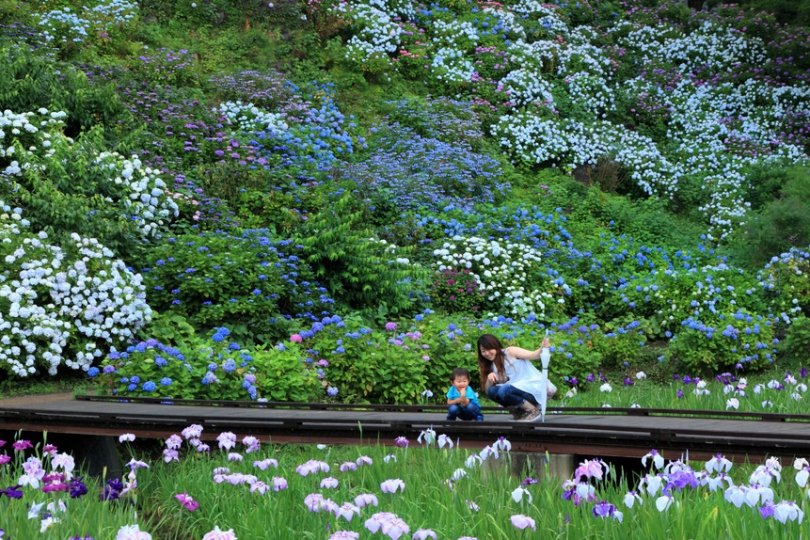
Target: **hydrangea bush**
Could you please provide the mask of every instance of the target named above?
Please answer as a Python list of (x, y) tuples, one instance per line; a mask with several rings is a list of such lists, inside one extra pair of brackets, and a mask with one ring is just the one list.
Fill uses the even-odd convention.
[(62, 246), (49, 244), (47, 233), (30, 231), (28, 220), (22, 219), (22, 211), (3, 204), (0, 216), (0, 325), (2, 331), (0, 354), (0, 370), (16, 377), (25, 377), (38, 373), (56, 374), (61, 366), (86, 371), (104, 355), (108, 347), (126, 345), (137, 329), (149, 321), (152, 311), (145, 301), (145, 292), (140, 275), (132, 272), (106, 248), (93, 239), (84, 238), (74, 233), (69, 242)]
[(55, 9), (37, 15), (45, 41), (56, 47), (64, 58), (85, 47), (102, 47), (109, 44), (114, 40), (119, 40), (133, 25), (139, 14), (139, 7), (137, 3), (126, 0), (111, 0), (93, 5), (82, 5), (80, 9), (75, 11), (69, 6)]
[(160, 237), (162, 231), (178, 213), (177, 205), (168, 193), (160, 172), (146, 165), (135, 155), (128, 159), (117, 153), (99, 150), (103, 145), (99, 129), (89, 133), (78, 143), (63, 133), (65, 112), (41, 109), (36, 112), (16, 113), (6, 110), (0, 117), (0, 174), (5, 180), (1, 190), (8, 203), (26, 205), (34, 228), (62, 235), (74, 232), (92, 235), (111, 248), (121, 250), (132, 249), (133, 243), (144, 239)]
[[(477, 286), (487, 302), (485, 309), (492, 311), (518, 316), (533, 314), (539, 317), (544, 317), (553, 312), (557, 287), (549, 283), (543, 283), (543, 278), (535, 273), (540, 261), (540, 252), (530, 246), (521, 243), (490, 241), (477, 237), (468, 237), (454, 236), (451, 241), (443, 243), (442, 247), (434, 250), (436, 268), (440, 272), (451, 270), (459, 271), (470, 270)], [(565, 302), (561, 296), (559, 302)]]
[(154, 339), (142, 341), (121, 351), (113, 350), (98, 367), (90, 368), (89, 375), (97, 378), (112, 394), (120, 396), (193, 399), (297, 401), (307, 402), (323, 397), (323, 389), (316, 366), (307, 362), (305, 353), (296, 347), (259, 348), (245, 349), (231, 339), (229, 330), (223, 326), (214, 330), (209, 341), (196, 336), (186, 340), (178, 347), (168, 346)]

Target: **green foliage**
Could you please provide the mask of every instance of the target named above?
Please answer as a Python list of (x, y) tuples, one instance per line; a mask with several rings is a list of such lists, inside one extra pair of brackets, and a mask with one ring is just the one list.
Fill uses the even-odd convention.
[(730, 248), (735, 259), (749, 268), (761, 267), (772, 258), (788, 251), (793, 247), (802, 248), (810, 244), (810, 171), (802, 168), (794, 168), (789, 171), (783, 185), (778, 189), (780, 181), (780, 169), (777, 170), (770, 186), (763, 186), (763, 190), (773, 192), (778, 190), (776, 197), (761, 197), (769, 202), (763, 204), (761, 210), (750, 218), (745, 225), (733, 233), (735, 237)]
[(685, 372), (707, 375), (731, 370), (738, 364), (745, 365), (746, 369), (753, 370), (764, 368), (775, 359), (772, 353), (776, 352), (774, 345), (775, 330), (773, 324), (759, 316), (754, 316), (741, 310), (734, 313), (702, 313), (700, 317), (688, 319), (676, 336), (670, 341), (666, 356), (670, 360), (683, 367)]
[(760, 273), (769, 303), (776, 312), (793, 313), (799, 312), (806, 315), (810, 313), (810, 281), (807, 276), (810, 275), (810, 254), (806, 251), (794, 248), (772, 259)]
[(65, 134), (70, 137), (77, 137), (94, 126), (104, 128), (99, 132), (110, 138), (131, 128), (131, 118), (112, 85), (90, 85), (86, 75), (71, 64), (58, 62), (15, 45), (0, 45), (0, 111), (9, 110), (20, 114), (42, 108), (68, 113), (65, 119)]
[(7, 135), (0, 130), (0, 139), (11, 148), (0, 156), (0, 165), (6, 165), (7, 180), (0, 187), (0, 192), (10, 204), (24, 206), (29, 210), (32, 227), (63, 242), (76, 233), (98, 239), (108, 248), (124, 258), (132, 257), (144, 240), (160, 236), (162, 228), (174, 217), (177, 208), (164, 191), (165, 184), (156, 171), (145, 167), (136, 157), (128, 160), (117, 154), (101, 151), (104, 146), (102, 127), (95, 126), (75, 143), (61, 133), (63, 114), (42, 109), (37, 113), (14, 115), (7, 111), (4, 120), (26, 125), (25, 129), (14, 129)]
[(319, 290), (309, 269), (298, 263), (298, 257), (285, 251), (286, 242), (276, 243), (261, 230), (248, 232), (241, 236), (222, 233), (183, 234), (154, 246), (147, 254), (143, 271), (149, 303), (164, 314), (172, 313), (182, 315), (200, 329), (227, 325), (240, 341), (248, 345), (255, 343), (273, 343), (289, 334), (287, 319), (300, 313), (300, 306), (306, 303), (308, 311), (319, 313), (327, 307), (328, 300)]
[(264, 398), (276, 401), (312, 401), (322, 392), (315, 369), (305, 363), (304, 354), (296, 347), (247, 350), (229, 339), (230, 332), (225, 327), (216, 329), (209, 340), (195, 336), (187, 336), (179, 347), (168, 346), (155, 339), (148, 339), (128, 348), (125, 352), (113, 352), (101, 363), (101, 370), (91, 372), (92, 376), (97, 377), (101, 384), (115, 395), (139, 397), (162, 397), (180, 399), (240, 400)]
[(278, 346), (264, 350), (254, 350), (253, 355), (253, 365), (259, 375), (256, 384), (259, 394), (270, 401), (313, 402), (323, 399), (326, 383), (321, 380), (323, 377), (319, 372), (311, 357), (296, 346)]
[(193, 325), (190, 324), (186, 318), (179, 314), (170, 312), (163, 314), (154, 311), (148, 324), (138, 330), (137, 335), (137, 341), (145, 341), (148, 339), (154, 339), (161, 343), (171, 347), (178, 347), (188, 340), (194, 338), (196, 331)]
[(810, 355), (810, 320), (804, 315), (799, 315), (791, 320), (785, 331), (784, 336), (778, 343), (777, 348), (780, 360), (791, 361), (805, 365)]
[(9, 24), (17, 23), (17, 24), (28, 21), (31, 9), (30, 2), (18, 0), (0, 0), (0, 24), (4, 25)]
[(773, 15), (777, 21), (783, 24), (793, 24), (801, 26), (807, 26), (810, 22), (810, 1), (806, 0), (743, 0), (739, 2), (741, 7), (750, 9), (750, 15), (766, 12)]
[(195, 66), (196, 62), (196, 55), (185, 49), (175, 51), (164, 47), (155, 51), (148, 50), (143, 52), (133, 63), (132, 67), (141, 79), (153, 85), (164, 85), (176, 87), (199, 87), (199, 75)]
[(477, 380), (477, 364), (475, 356), (462, 329), (441, 316), (430, 315), (419, 318), (407, 331), (390, 322), (387, 327), (391, 330), (372, 330), (358, 317), (347, 317), (335, 326), (328, 326), (316, 334), (305, 344), (325, 362), (325, 379), (328, 385), (338, 390), (338, 398), (345, 402), (398, 403), (416, 403), (425, 390), (430, 390), (435, 395), (443, 395), (449, 385), (449, 374), (457, 367), (465, 367), (471, 371), (473, 382)]
[(424, 269), (408, 261), (409, 249), (397, 247), (372, 237), (373, 233), (363, 222), (363, 212), (352, 208), (352, 197), (347, 193), (334, 200), (332, 205), (309, 217), (296, 233), (303, 247), (304, 259), (334, 297), (353, 309), (376, 309), (376, 313), (384, 318), (388, 315), (406, 315), (415, 311), (421, 302), (421, 288), (426, 275)]
[(598, 366), (604, 370), (611, 370), (620, 369), (624, 366), (637, 364), (642, 357), (647, 339), (646, 335), (649, 331), (646, 321), (639, 321), (633, 317), (626, 316), (620, 319), (616, 319), (606, 322), (603, 326), (602, 333), (594, 332), (593, 343), (593, 350), (602, 358)]
[(480, 314), (485, 301), (483, 294), (479, 289), (478, 284), (469, 269), (455, 270), (450, 268), (436, 272), (430, 293), (431, 305), (436, 309), (448, 314)]

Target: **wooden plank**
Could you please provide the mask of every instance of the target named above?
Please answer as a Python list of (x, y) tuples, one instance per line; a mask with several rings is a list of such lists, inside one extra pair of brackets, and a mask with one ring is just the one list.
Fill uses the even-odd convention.
[(548, 414), (545, 423), (516, 423), (499, 409), (487, 414), (484, 422), (447, 422), (444, 407), (314, 407), (308, 404), (298, 409), (286, 403), (277, 407), (205, 406), (186, 402), (167, 405), (155, 401), (123, 403), (118, 400), (77, 400), (62, 395), (61, 399), (0, 400), (0, 429), (19, 429), (92, 434), (104, 433), (113, 435), (133, 431), (149, 436), (162, 437), (179, 432), (192, 423), (204, 425), (208, 437), (215, 430), (255, 434), (277, 440), (326, 441), (359, 441), (361, 435), (373, 441), (384, 440), (389, 444), (400, 434), (414, 439), (421, 431), (431, 428), (471, 447), (482, 447), (505, 435), (516, 448), (578, 449), (588, 453), (590, 448), (609, 449), (610, 455), (643, 456), (651, 447), (710, 455), (715, 452), (730, 452), (734, 455), (794, 455), (802, 450), (810, 438), (810, 423), (782, 421), (779, 416), (767, 416), (760, 420), (742, 420), (740, 415), (726, 415), (716, 419), (710, 410), (694, 417), (660, 416), (638, 413), (638, 409), (629, 409), (620, 414), (596, 409), (577, 410), (578, 414)]

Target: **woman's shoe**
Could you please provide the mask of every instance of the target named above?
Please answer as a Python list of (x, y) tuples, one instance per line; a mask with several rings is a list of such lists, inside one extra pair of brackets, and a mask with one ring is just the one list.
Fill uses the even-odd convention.
[(528, 411), (524, 411), (524, 413), (521, 417), (516, 420), (522, 422), (531, 422), (541, 417), (541, 412), (539, 408), (535, 408)]

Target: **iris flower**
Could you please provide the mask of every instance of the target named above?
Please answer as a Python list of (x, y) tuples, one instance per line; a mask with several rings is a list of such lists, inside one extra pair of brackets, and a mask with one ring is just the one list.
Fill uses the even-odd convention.
[(405, 487), (405, 483), (400, 479), (388, 479), (390, 480), (383, 481), (380, 486), (383, 493), (395, 493), (399, 490), (400, 492), (404, 492)]
[(424, 444), (430, 445), (436, 441), (436, 432), (431, 428), (426, 429), (428, 430), (423, 430), (418, 437), (417, 440), (421, 445), (424, 437)]
[(719, 453), (707, 462), (706, 462), (705, 466), (706, 470), (710, 473), (717, 472), (717, 473), (724, 472), (726, 473), (730, 471), (732, 464), (730, 461), (720, 454)]
[(454, 444), (448, 435), (442, 434), (440, 435), (439, 435), (437, 440), (437, 444), (440, 449), (444, 447), (445, 445), (448, 446), (448, 449), (452, 449), (454, 445)]
[(220, 449), (229, 450), (235, 447), (237, 439), (236, 435), (231, 432), (222, 432), (217, 438), (218, 443)]
[(518, 529), (523, 530), (530, 527), (532, 529), (536, 531), (536, 524), (534, 519), (522, 514), (518, 514), (511, 516), (510, 520), (513, 525)]
[(175, 497), (186, 509), (190, 511), (194, 511), (198, 509), (200, 504), (196, 501), (184, 491), (184, 492), (180, 494), (176, 494)]
[(0, 490), (0, 495), (5, 495), (10, 498), (19, 499), (23, 498), (23, 491), (19, 489), (23, 486), (21, 484), (17, 484), (8, 488)]
[(365, 494), (361, 494), (357, 496), (354, 500), (355, 504), (359, 507), (364, 507), (369, 505), (378, 506), (378, 500), (376, 496), (372, 494), (367, 493)]
[(614, 505), (606, 501), (602, 500), (593, 507), (592, 512), (595, 517), (601, 517), (603, 520), (607, 517), (612, 517), (622, 523), (623, 517), (622, 512), (618, 511)]
[(528, 503), (531, 504), (532, 502), (532, 496), (530, 492), (522, 486), (520, 486), (514, 490), (511, 495), (512, 499), (516, 502), (521, 502), (524, 498), (528, 499)]
[(203, 536), (202, 540), (238, 540), (233, 530), (223, 531), (217, 526), (213, 530), (207, 533)]
[(629, 491), (625, 496), (623, 500), (624, 503), (627, 508), (632, 508), (636, 501), (639, 505), (643, 505), (643, 500), (641, 496), (635, 491)]
[(360, 508), (356, 505), (349, 502), (345, 502), (341, 507), (336, 507), (332, 510), (336, 518), (344, 517), (349, 523), (355, 515), (359, 516), (361, 512)]
[(320, 485), (321, 488), (330, 489), (336, 489), (339, 485), (339, 481), (332, 477), (328, 477), (321, 480)]
[(330, 536), (328, 540), (354, 540), (359, 539), (359, 533), (353, 531), (345, 530), (339, 530), (334, 533)]
[(647, 459), (652, 457), (652, 465), (657, 469), (662, 469), (664, 465), (664, 459), (662, 455), (656, 450), (652, 449), (649, 453), (642, 457), (641, 461), (643, 466), (647, 467)]
[(285, 478), (273, 476), (273, 490), (277, 492), (288, 488), (288, 484)]
[(398, 447), (402, 448), (406, 448), (409, 446), (409, 442), (407, 438), (403, 436), (402, 436), (395, 438), (395, 445)]
[(253, 466), (258, 468), (261, 470), (266, 470), (270, 467), (278, 468), (278, 461), (273, 458), (269, 458), (259, 461), (254, 461)]

